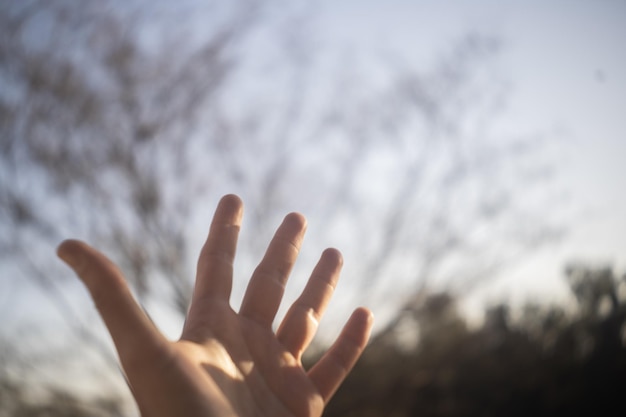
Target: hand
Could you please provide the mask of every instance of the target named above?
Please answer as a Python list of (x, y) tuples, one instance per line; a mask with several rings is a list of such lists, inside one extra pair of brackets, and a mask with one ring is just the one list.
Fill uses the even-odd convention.
[(302, 366), (301, 357), (313, 337), (338, 280), (342, 259), (338, 251), (331, 249), (324, 251), (300, 297), (293, 304), (276, 332), (272, 331), (272, 323), (279, 307), (287, 279), (298, 255), (307, 222), (301, 215), (294, 213), (287, 215), (272, 239), (264, 257), (252, 276), (239, 312), (234, 312), (229, 303), (236, 246), (244, 207), (238, 197), (231, 195), (222, 198), (215, 213), (207, 240), (199, 256), (195, 288), (180, 340), (173, 342), (167, 340), (155, 327), (133, 297), (120, 270), (102, 254), (84, 243), (73, 240), (64, 241), (58, 248), (58, 256), (71, 266), (87, 287), (112, 337), (135, 399), (144, 417), (242, 416), (321, 416), (324, 407), (353, 366), (367, 343), (373, 319), (370, 312), (363, 308), (355, 310), (337, 340), (308, 372)]

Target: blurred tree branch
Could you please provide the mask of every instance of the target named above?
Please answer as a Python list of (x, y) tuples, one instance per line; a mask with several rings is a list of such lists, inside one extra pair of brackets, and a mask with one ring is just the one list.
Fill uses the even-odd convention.
[[(491, 276), (500, 263), (558, 237), (563, 231), (540, 212), (524, 206), (526, 190), (545, 186), (545, 166), (534, 162), (546, 140), (540, 136), (503, 137), (491, 128), (507, 87), (482, 79), (487, 63), (497, 55), (499, 45), (493, 38), (471, 35), (461, 41), (429, 72), (419, 72), (410, 67), (392, 68), (387, 85), (375, 90), (353, 76), (350, 62), (342, 62), (346, 78), (333, 74), (329, 96), (319, 95), (312, 51), (299, 45), (301, 24), (287, 25), (288, 31), (275, 34), (285, 42), (278, 61), (268, 58), (266, 73), (251, 75), (249, 60), (264, 58), (246, 42), (264, 36), (263, 19), (269, 19), (277, 9), (249, 1), (233, 2), (225, 19), (214, 19), (210, 33), (195, 43), (185, 26), (158, 14), (158, 5), (124, 6), (115, 1), (86, 1), (77, 8), (73, 2), (59, 0), (1, 5), (0, 13), (0, 260), (19, 265), (23, 278), (48, 295), (78, 339), (107, 350), (87, 322), (72, 318), (80, 316), (52, 259), (53, 246), (66, 236), (79, 236), (105, 249), (123, 267), (142, 304), (163, 303), (182, 316), (189, 302), (194, 254), (189, 243), (207, 209), (202, 203), (224, 190), (241, 192), (251, 210), (251, 241), (242, 251), (253, 259), (283, 211), (304, 207), (309, 218), (325, 223), (315, 238), (324, 245), (340, 243), (354, 263), (348, 277), (361, 292), (358, 296), (378, 305), (389, 298), (405, 302), (396, 319), (425, 299), (419, 296), (437, 280), (453, 288), (468, 288)], [(6, 276), (0, 282), (2, 288), (13, 278)], [(274, 74), (285, 66), (287, 75)]]

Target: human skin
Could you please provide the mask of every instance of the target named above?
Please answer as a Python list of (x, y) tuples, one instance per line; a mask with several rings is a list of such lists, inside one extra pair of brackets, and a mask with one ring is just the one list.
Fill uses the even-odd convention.
[(301, 357), (311, 341), (336, 286), (343, 260), (339, 251), (330, 248), (324, 251), (302, 293), (289, 309), (276, 332), (271, 328), (283, 295), (285, 285), (299, 252), (306, 227), (306, 219), (296, 212), (287, 215), (273, 237), (263, 258), (251, 278), (239, 312), (234, 311), (229, 302), (233, 276), (233, 265), (244, 206), (238, 196), (226, 195), (218, 204), (207, 239), (199, 255), (194, 293), (179, 341), (170, 341), (157, 329), (135, 300), (119, 268), (103, 254), (85, 243), (75, 240), (65, 240), (56, 252), (76, 273), (86, 286), (113, 340), (133, 395), (143, 417), (246, 416), (320, 416), (325, 406), (352, 368), (366, 346), (373, 321), (372, 313), (364, 308), (355, 309), (332, 347), (308, 371), (302, 367)]

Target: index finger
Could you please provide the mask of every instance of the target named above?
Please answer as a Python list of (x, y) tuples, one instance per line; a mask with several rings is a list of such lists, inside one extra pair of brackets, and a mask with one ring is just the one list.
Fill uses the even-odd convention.
[(201, 300), (205, 301), (208, 298), (216, 298), (228, 302), (232, 286), (233, 264), (236, 251), (238, 237), (243, 215), (243, 204), (239, 197), (232, 195), (225, 195), (219, 202), (212, 221), (207, 239), (201, 251), (197, 267), (197, 273), (191, 308)]

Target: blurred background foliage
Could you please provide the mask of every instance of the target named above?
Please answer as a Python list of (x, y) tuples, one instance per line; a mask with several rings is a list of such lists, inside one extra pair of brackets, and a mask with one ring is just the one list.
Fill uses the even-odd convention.
[[(335, 311), (325, 323), (331, 329), (317, 340), (310, 359), (328, 342), (342, 315), (356, 303), (371, 305), (380, 320), (374, 341), (355, 372), (329, 408), (327, 415), (495, 415), (565, 409), (587, 399), (608, 400), (592, 387), (620, 379), (623, 371), (623, 302), (616, 294), (622, 278), (577, 264), (566, 274), (579, 305), (574, 313), (556, 307), (530, 306), (514, 320), (505, 305), (491, 309), (482, 328), (468, 324), (456, 308), (460, 295), (490, 279), (504, 265), (562, 237), (568, 229), (558, 216), (562, 203), (551, 182), (557, 166), (551, 155), (556, 139), (540, 132), (502, 135), (495, 122), (507, 99), (509, 83), (493, 70), (502, 44), (495, 37), (469, 33), (447, 48), (432, 68), (414, 68), (398, 59), (367, 65), (349, 54), (328, 54), (310, 29), (315, 6), (303, 2), (219, 1), (170, 3), (133, 1), (27, 1), (0, 3), (0, 307), (5, 318), (0, 335), (0, 416), (132, 415), (110, 345), (81, 289), (54, 257), (54, 246), (67, 236), (82, 238), (103, 249), (122, 266), (140, 301), (160, 325), (175, 329), (187, 309), (196, 257), (215, 202), (226, 191), (242, 195), (247, 207), (238, 268), (243, 277), (259, 257), (280, 217), (292, 209), (304, 212), (312, 226), (302, 263), (304, 271), (325, 246), (340, 246), (348, 260)], [(288, 288), (287, 299), (296, 291), (305, 274)], [(234, 304), (246, 280), (236, 283)], [(374, 67), (378, 77), (366, 75)]]
[(622, 295), (626, 284), (626, 276), (616, 276), (611, 268), (591, 268), (580, 265), (567, 266), (567, 280), (577, 300), (577, 308), (569, 313), (560, 306), (527, 304), (515, 318), (507, 305), (496, 305), (487, 311), (484, 323), (478, 329), (469, 325), (456, 308), (456, 299), (448, 293), (430, 294), (420, 306), (403, 312), (420, 334), (418, 343), (409, 349), (403, 348), (393, 326), (376, 336), (362, 359), (327, 409), (326, 416), (546, 416), (623, 415), (626, 409), (622, 399), (626, 376), (626, 301)]

